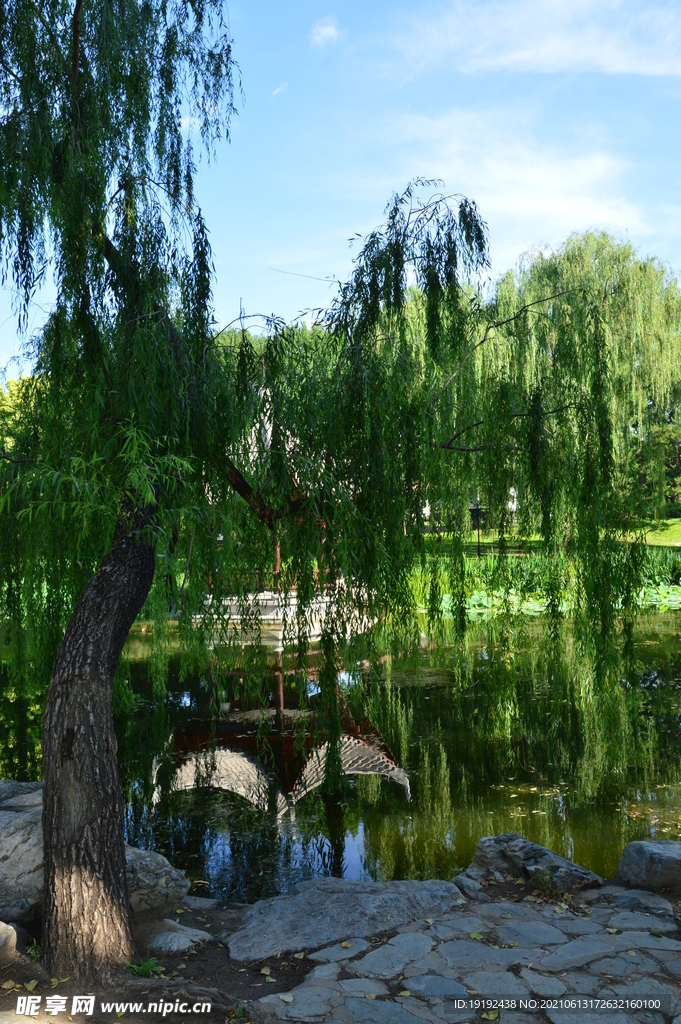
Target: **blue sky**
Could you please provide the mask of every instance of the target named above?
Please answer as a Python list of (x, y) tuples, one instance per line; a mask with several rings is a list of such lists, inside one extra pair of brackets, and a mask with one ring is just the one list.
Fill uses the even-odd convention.
[[(632, 241), (643, 255), (657, 255), (681, 273), (681, 3), (571, 0), (474, 0), (470, 2), (286, 2), (240, 0), (229, 5), (230, 23), (245, 96), (233, 125), (231, 144), (220, 147), (215, 161), (201, 163), (197, 184), (214, 251), (216, 317), (221, 326), (238, 316), (241, 301), (247, 314), (275, 313), (288, 319), (331, 300), (334, 287), (313, 278), (346, 277), (352, 264), (348, 239), (379, 224), (389, 195), (416, 176), (442, 178), (447, 190), (475, 198), (489, 226), (494, 279), (516, 263), (521, 254), (536, 246), (557, 246), (573, 231), (604, 229)], [(8, 291), (0, 294), (0, 366), (20, 349)], [(31, 327), (39, 328), (55, 292), (48, 284), (32, 309)]]

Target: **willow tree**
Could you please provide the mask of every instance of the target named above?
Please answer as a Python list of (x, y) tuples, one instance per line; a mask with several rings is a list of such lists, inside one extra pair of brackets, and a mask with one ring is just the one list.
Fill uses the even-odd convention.
[[(571, 559), (578, 573), (579, 617), (585, 635), (597, 644), (601, 668), (607, 661), (607, 651), (616, 640), (618, 620), (631, 630), (640, 582), (641, 543), (649, 524), (665, 510), (665, 441), (668, 431), (678, 430), (678, 401), (681, 388), (681, 298), (676, 281), (662, 263), (638, 258), (632, 247), (603, 235), (572, 236), (559, 251), (535, 256), (499, 282), (491, 299), (470, 316), (466, 365), (457, 365), (435, 392), (432, 407), (434, 421), (433, 450), (442, 464), (437, 507), (452, 510), (454, 497), (470, 499), (480, 495), (499, 532), (502, 556), (512, 528), (527, 536), (540, 531), (548, 555), (559, 553)], [(547, 581), (548, 600), (555, 610), (560, 602), (561, 581), (559, 570)]]
[[(52, 546), (10, 525), (3, 534), (5, 600), (19, 632), (22, 618), (39, 608), (48, 653), (59, 645), (52, 669), (43, 730), (45, 890), (43, 945), (46, 962), (55, 975), (90, 975), (133, 956), (124, 854), (122, 806), (111, 709), (111, 688), (122, 645), (151, 585), (155, 568), (155, 542), (170, 495), (184, 488), (184, 454), (205, 429), (202, 352), (208, 329), (209, 264), (205, 229), (193, 197), (194, 161), (182, 118), (192, 118), (208, 151), (230, 131), (235, 67), (222, 0), (194, 3), (123, 0), (117, 4), (75, 0), (0, 3), (0, 228), (5, 274), (12, 274), (21, 326), (26, 327), (29, 303), (45, 275), (52, 270), (58, 292), (55, 308), (33, 349), (35, 375), (22, 391), (23, 423), (2, 456), (15, 484), (5, 495), (10, 512), (41, 510), (32, 528), (52, 533)], [(72, 516), (68, 506), (82, 485), (88, 493)], [(71, 499), (59, 485), (67, 478)], [(182, 240), (190, 238), (191, 261)]]
[(31, 296), (51, 267), (58, 297), (44, 329), (28, 343), (33, 370), (3, 401), (2, 512), (0, 519), (1, 601), (14, 674), (49, 679), (43, 726), (44, 959), (53, 975), (101, 979), (134, 955), (125, 869), (123, 809), (111, 705), (116, 668), (126, 636), (155, 584), (169, 614), (179, 614), (185, 647), (203, 653), (224, 630), (225, 596), (247, 597), (281, 552), (283, 586), (298, 591), (298, 637), (306, 636), (306, 610), (321, 588), (331, 598), (324, 628), (324, 688), (331, 740), (338, 731), (335, 672), (339, 638), (386, 606), (400, 607), (406, 547), (417, 540), (422, 522), (420, 469), (411, 440), (418, 411), (409, 362), (418, 357), (403, 334), (385, 341), (377, 332), (379, 307), (400, 313), (409, 265), (416, 259), (426, 293), (454, 301), (467, 270), (485, 260), (485, 231), (473, 204), (440, 200), (406, 216), (410, 193), (392, 203), (387, 264), (381, 234), (370, 237), (355, 279), (369, 290), (358, 306), (347, 291), (334, 312), (332, 328), (307, 338), (274, 325), (265, 344), (254, 346), (244, 331), (233, 343), (212, 328), (210, 244), (193, 192), (194, 158), (183, 124), (196, 124), (209, 152), (230, 129), (235, 68), (222, 2), (180, 3), (34, 0), (0, 5), (0, 225), (5, 271), (14, 279), (20, 324), (25, 327)]

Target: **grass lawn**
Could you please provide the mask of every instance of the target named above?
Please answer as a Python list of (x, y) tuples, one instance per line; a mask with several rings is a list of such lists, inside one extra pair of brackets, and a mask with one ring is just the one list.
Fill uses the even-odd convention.
[[(646, 535), (646, 542), (649, 546), (681, 548), (681, 518), (659, 521), (651, 526)], [(542, 550), (542, 539), (538, 534), (520, 541), (512, 534), (506, 538), (509, 554), (522, 554)], [(492, 553), (498, 554), (498, 531), (490, 531), (480, 533), (480, 548), (482, 556)], [(465, 546), (466, 555), (471, 556), (477, 554), (477, 534), (474, 530)]]
[(681, 519), (671, 519), (656, 523), (654, 527), (646, 535), (646, 543), (651, 546), (681, 547)]

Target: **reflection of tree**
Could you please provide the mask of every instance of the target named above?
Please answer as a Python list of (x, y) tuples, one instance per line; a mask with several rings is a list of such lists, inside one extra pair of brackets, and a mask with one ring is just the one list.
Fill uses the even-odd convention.
[(556, 632), (543, 621), (513, 629), (495, 622), (472, 629), (465, 646), (420, 656), (418, 663), (394, 662), (384, 681), (365, 688), (365, 705), (383, 734), (389, 736), (412, 782), (414, 804), (408, 821), (401, 816), (399, 829), (391, 819), (391, 789), (371, 783), (358, 786), (365, 836), (365, 865), (375, 877), (421, 877), (444, 874), (470, 862), (478, 837), (512, 828), (552, 848), (612, 873), (613, 828), (620, 828), (622, 844), (633, 836), (631, 823), (622, 816), (613, 823), (613, 808), (631, 788), (647, 789), (681, 780), (681, 753), (675, 744), (680, 721), (674, 658), (678, 659), (678, 644), (673, 629), (648, 644), (645, 660), (660, 666), (659, 674), (638, 664), (635, 684), (624, 683), (624, 665), (614, 660), (600, 673), (567, 628)]
[[(422, 653), (414, 663), (393, 660), (381, 681), (356, 681), (348, 699), (357, 718), (367, 712), (409, 776), (413, 801), (406, 803), (403, 788), (376, 775), (355, 776), (343, 801), (328, 801), (315, 789), (295, 804), (295, 822), (277, 817), (276, 796), (281, 780), (272, 780), (267, 810), (255, 808), (238, 796), (205, 786), (173, 793), (175, 740), (198, 720), (206, 722), (208, 695), (197, 680), (179, 681), (179, 665), (172, 663), (167, 696), (156, 698), (145, 666), (132, 666), (131, 681), (141, 706), (116, 720), (122, 780), (127, 805), (126, 838), (134, 845), (156, 848), (216, 895), (250, 899), (274, 894), (305, 878), (347, 872), (352, 865), (345, 860), (348, 838), (362, 831), (363, 869), (374, 878), (450, 876), (471, 861), (479, 836), (513, 829), (606, 875), (614, 873), (617, 858), (612, 852), (631, 839), (650, 836), (650, 797), (661, 785), (681, 782), (681, 675), (679, 671), (678, 616), (641, 622), (637, 661), (627, 683), (622, 666), (613, 662), (599, 680), (589, 659), (567, 627), (551, 635), (544, 621), (500, 627), (497, 621), (472, 628), (464, 646)], [(41, 694), (31, 692), (28, 680), (21, 691), (5, 676), (0, 682), (0, 777), (40, 778)], [(154, 803), (153, 763), (157, 762), (161, 800)], [(211, 766), (211, 732), (201, 763)], [(638, 805), (631, 801), (635, 790), (643, 795)]]
[(17, 681), (10, 678), (6, 670), (0, 670), (0, 777), (25, 781), (34, 781), (40, 779), (42, 771), (42, 711), (44, 695), (37, 687), (32, 685), (30, 678), (22, 678)]

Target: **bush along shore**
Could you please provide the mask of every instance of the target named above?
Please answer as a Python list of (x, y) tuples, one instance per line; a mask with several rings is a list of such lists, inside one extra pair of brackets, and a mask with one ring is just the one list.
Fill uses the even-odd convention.
[[(418, 613), (433, 620), (441, 618), (445, 623), (456, 619), (458, 601), (463, 601), (467, 618), (471, 621), (488, 620), (501, 612), (537, 616), (554, 610), (561, 615), (570, 615), (579, 605), (579, 580), (574, 566), (564, 552), (548, 556), (542, 553), (504, 554), (486, 552), (480, 557), (464, 555), (465, 571), (463, 585), (453, 577), (458, 570), (446, 553), (447, 543), (443, 540), (440, 552), (430, 555), (424, 566), (415, 568), (411, 577), (411, 588)], [(681, 609), (681, 557), (673, 550), (642, 547), (637, 577), (634, 583), (634, 606), (640, 610), (663, 612)]]

